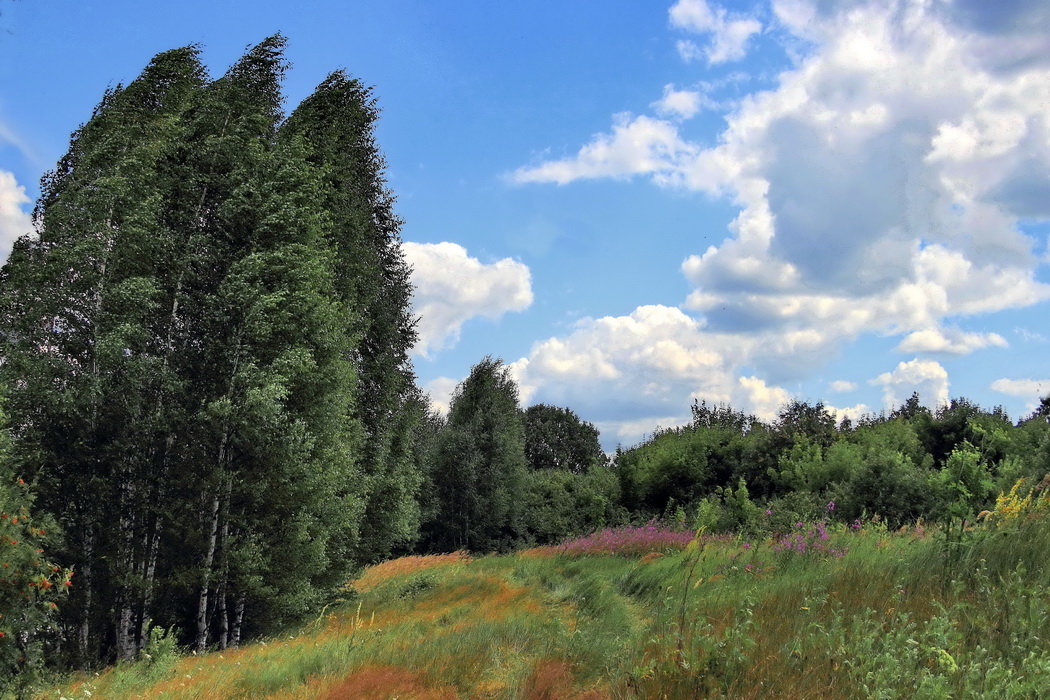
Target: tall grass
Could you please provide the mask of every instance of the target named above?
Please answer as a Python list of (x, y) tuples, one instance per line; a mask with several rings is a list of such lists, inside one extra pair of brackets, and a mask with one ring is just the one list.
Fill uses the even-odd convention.
[(50, 690), (41, 697), (170, 698), (576, 698), (582, 700), (641, 698), (1040, 698), (1050, 685), (1050, 566), (1050, 522), (1045, 518), (991, 518), (979, 527), (944, 530), (919, 526), (892, 532), (876, 522), (853, 528), (810, 523), (764, 541), (691, 535), (685, 543), (653, 534), (605, 533), (553, 548), (471, 560), (462, 555), (398, 560), (367, 570), (348, 591), (347, 601), (293, 635), (218, 654), (167, 658), (161, 663), (124, 666)]

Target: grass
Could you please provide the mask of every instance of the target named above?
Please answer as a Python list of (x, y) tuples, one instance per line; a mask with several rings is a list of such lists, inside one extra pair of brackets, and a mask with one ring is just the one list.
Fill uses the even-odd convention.
[(463, 554), (406, 558), (372, 567), (351, 585), (357, 596), (295, 634), (205, 656), (176, 656), (160, 641), (155, 658), (75, 680), (41, 694), (40, 698), (329, 698), (508, 698), (600, 700), (627, 698), (1039, 698), (1050, 684), (1050, 577), (1048, 520), (1013, 520), (1008, 527), (991, 524), (952, 534), (921, 527), (892, 532), (871, 523), (860, 529), (802, 526), (803, 547), (794, 533), (760, 542), (721, 536), (685, 540), (648, 533), (604, 533), (568, 546), (471, 559)]

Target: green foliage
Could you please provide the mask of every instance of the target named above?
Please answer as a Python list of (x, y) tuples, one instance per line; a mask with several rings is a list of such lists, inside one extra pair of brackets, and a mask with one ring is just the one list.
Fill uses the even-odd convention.
[(372, 89), (338, 70), (327, 77), (293, 112), (279, 130), (278, 139), (302, 145), (306, 159), (321, 176), (318, 209), (325, 212), (328, 225), (326, 235), (332, 256), (334, 292), (342, 303), (356, 312), (349, 322), (352, 340), (350, 351), (356, 359), (357, 377), (355, 413), (364, 428), (358, 456), (364, 510), (353, 557), (360, 561), (375, 561), (415, 541), (421, 523), (417, 503), (426, 455), (415, 437), (427, 407), (415, 387), (409, 353), (416, 339), (410, 301), (410, 271), (400, 247), (400, 220), (393, 211), (394, 197), (385, 183), (385, 162), (374, 139), (379, 110)]
[(63, 570), (50, 562), (52, 545), (56, 535), (54, 521), (33, 506), (34, 496), (29, 484), (12, 472), (9, 451), (10, 447), (3, 414), (0, 412), (0, 696), (11, 694), (20, 697), (39, 681), (47, 666), (48, 654), (54, 648), (53, 635), (56, 625), (56, 612), (58, 604), (64, 601), (72, 576), (72, 570)]
[(937, 495), (931, 491), (926, 473), (918, 467), (904, 454), (873, 446), (864, 455), (862, 463), (858, 465), (848, 480), (830, 491), (831, 499), (836, 502), (839, 517), (849, 519), (878, 515), (894, 527), (910, 522), (930, 513), (938, 504)]
[(580, 419), (571, 409), (555, 407), (545, 404), (538, 404), (527, 408), (524, 414), (525, 434), (525, 454), (528, 467), (533, 470), (546, 469), (559, 469), (581, 474), (595, 468), (606, 466), (608, 461), (600, 446), (598, 431), (593, 425)]
[(973, 518), (982, 507), (990, 502), (995, 493), (994, 484), (981, 453), (966, 441), (953, 450), (947, 459), (944, 468), (931, 480), (941, 490), (944, 503), (943, 516), (949, 518)]
[(137, 660), (118, 665), (111, 674), (108, 692), (117, 696), (133, 696), (170, 676), (179, 660), (179, 655), (175, 637), (171, 630), (153, 626), (149, 631), (146, 642)]
[(583, 475), (561, 470), (531, 470), (524, 475), (522, 498), (522, 536), (526, 541), (541, 545), (554, 544), (570, 536), (588, 533), (614, 523), (620, 516), (616, 507), (618, 500), (618, 482), (614, 473), (606, 467), (596, 467)]
[(469, 376), (458, 386), (453, 395), (447, 425), (438, 438), (431, 482), (435, 488), (438, 505), (435, 519), (429, 523), (428, 546), (433, 550), (451, 551), (465, 548), (474, 551), (489, 551), (509, 548), (519, 541), (522, 533), (522, 499), (525, 473), (524, 428), (518, 401), (517, 388), (502, 361), (487, 357), (473, 367)]
[(705, 498), (698, 503), (696, 510), (695, 527), (706, 531), (722, 533), (734, 532), (744, 536), (752, 536), (766, 529), (763, 509), (752, 501), (746, 482), (742, 477), (738, 482), (735, 489), (731, 486), (718, 487), (715, 493)]
[(420, 517), (417, 496), (425, 447), (418, 437), (426, 413), (406, 356), (415, 338), (409, 311), (410, 286), (380, 155), (372, 136), (378, 112), (368, 90), (336, 73), (290, 119), (282, 124), (283, 37), (274, 35), (250, 50), (219, 79), (208, 82), (194, 46), (159, 54), (138, 79), (107, 94), (88, 122), (75, 133), (68, 153), (45, 179), (37, 209), (38, 237), (21, 239), (0, 276), (0, 326), (15, 434), (14, 466), (39, 484), (39, 505), (58, 519), (67, 534), (54, 554), (78, 570), (78, 584), (64, 613), (65, 654), (85, 665), (112, 658), (130, 660), (149, 643), (148, 630), (155, 619), (200, 649), (279, 628), (321, 604), (359, 559), (379, 557), (416, 539)]
[(32, 494), (28, 485), (20, 478), (14, 478), (5, 464), (0, 467), (0, 697), (9, 692), (18, 694), (40, 680), (48, 661), (48, 651), (52, 649), (57, 606), (66, 596), (67, 587), (71, 585), (72, 570), (62, 569), (48, 561), (50, 544), (54, 538), (54, 522), (46, 516), (37, 516), (32, 507)]

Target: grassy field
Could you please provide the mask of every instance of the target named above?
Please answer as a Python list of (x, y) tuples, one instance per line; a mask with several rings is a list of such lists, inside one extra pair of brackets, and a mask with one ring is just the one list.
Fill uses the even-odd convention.
[(347, 698), (375, 699), (532, 698), (595, 700), (607, 698), (1041, 698), (1050, 686), (1050, 529), (1046, 518), (1014, 518), (965, 530), (913, 528), (890, 532), (875, 523), (847, 525), (798, 524), (792, 534), (762, 540), (674, 533), (655, 526), (599, 533), (561, 546), (476, 558), (460, 554), (399, 559), (367, 569), (339, 601), (295, 634), (205, 656), (179, 656), (171, 642), (158, 637), (147, 659), (52, 688), (42, 698)]

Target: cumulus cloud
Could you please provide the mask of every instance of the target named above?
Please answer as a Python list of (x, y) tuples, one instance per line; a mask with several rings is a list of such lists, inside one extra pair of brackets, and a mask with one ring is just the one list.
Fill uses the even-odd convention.
[(431, 410), (436, 411), (443, 415), (447, 415), (449, 411), (451, 402), (452, 395), (459, 383), (457, 380), (447, 377), (438, 377), (429, 381), (425, 382), (422, 388), (429, 397)]
[(957, 355), (968, 354), (976, 350), (992, 346), (999, 347), (1007, 347), (1008, 343), (1003, 337), (995, 333), (968, 333), (957, 329), (933, 327), (915, 331), (907, 335), (897, 347), (898, 351), (910, 353), (922, 352), (955, 354)]
[(6, 260), (16, 239), (25, 234), (33, 232), (30, 216), (23, 207), (30, 202), (24, 187), (18, 184), (13, 174), (5, 171), (0, 171), (0, 263)]
[(1000, 378), (991, 383), (990, 388), (994, 391), (1025, 400), (1027, 410), (1034, 410), (1042, 398), (1050, 395), (1050, 379), (1018, 379)]
[(737, 15), (730, 15), (724, 8), (710, 4), (704, 0), (679, 0), (671, 8), (669, 13), (671, 24), (677, 28), (699, 34), (710, 35), (710, 42), (703, 50), (692, 40), (680, 40), (677, 44), (678, 51), (683, 60), (691, 61), (703, 56), (710, 65), (743, 59), (747, 52), (747, 45), (750, 37), (763, 29), (761, 23), (752, 17)]
[(844, 419), (849, 419), (852, 421), (856, 421), (862, 417), (872, 412), (869, 406), (863, 403), (859, 403), (852, 406), (844, 407), (837, 407), (825, 403), (825, 407), (828, 411), (836, 420), (840, 422)]
[[(724, 130), (706, 143), (695, 142), (663, 99), (654, 104), (656, 116), (619, 115), (610, 131), (593, 136), (575, 155), (518, 170), (518, 182), (567, 182), (600, 177), (645, 179), (659, 186), (723, 197), (740, 208), (723, 241), (687, 256), (680, 269), (693, 288), (682, 305), (697, 325), (680, 340), (685, 351), (700, 347), (724, 358), (714, 386), (731, 399), (738, 377), (755, 375), (777, 384), (808, 376), (846, 343), (866, 334), (900, 336), (900, 352), (962, 354), (1007, 344), (999, 334), (947, 327), (946, 323), (1047, 301), (1050, 289), (1038, 273), (1047, 260), (1045, 243), (1026, 234), (1021, 222), (1050, 219), (1050, 42), (1044, 30), (1047, 4), (1029, 0), (1000, 4), (966, 0), (955, 2), (774, 0), (774, 38), (782, 39), (793, 60), (769, 89), (756, 91), (727, 107)], [(917, 359), (877, 378), (888, 404), (904, 400), (917, 387), (932, 406), (947, 398), (947, 375), (939, 364)], [(670, 10), (674, 27), (714, 35), (717, 25), (737, 19), (707, 2), (680, 0)], [(578, 331), (537, 349), (545, 355), (560, 343), (561, 361), (570, 364)], [(679, 47), (696, 58), (706, 50), (691, 39)], [(671, 415), (665, 407), (653, 407), (652, 415)], [(609, 366), (629, 377), (621, 362)], [(535, 392), (544, 392), (543, 382), (534, 378)]]
[(918, 392), (921, 402), (932, 409), (947, 403), (949, 395), (949, 380), (947, 372), (937, 361), (915, 359), (905, 362), (900, 362), (894, 370), (883, 373), (869, 383), (882, 386), (884, 407), (893, 410), (903, 404), (914, 392)]
[(835, 380), (830, 383), (829, 387), (831, 391), (838, 393), (845, 393), (855, 391), (858, 386), (855, 382), (844, 380)]
[(414, 286), (413, 311), (419, 318), (418, 327), (419, 339), (414, 351), (425, 358), (458, 342), (462, 325), (474, 317), (497, 319), (507, 312), (525, 310), (533, 301), (530, 270), (523, 263), (507, 258), (486, 265), (470, 255), (461, 245), (448, 242), (432, 244), (405, 242), (403, 248), (406, 259), (413, 270), (412, 279)]
[[(564, 183), (594, 177), (647, 177), (657, 184), (731, 198), (741, 209), (724, 241), (686, 258), (681, 269), (694, 288), (685, 307), (704, 314), (710, 329), (731, 333), (778, 332), (782, 358), (795, 350), (816, 357), (863, 333), (908, 334), (901, 347), (954, 353), (1003, 344), (1001, 336), (940, 330), (942, 319), (1023, 307), (1050, 298), (1050, 286), (1037, 279), (1035, 243), (1017, 224), (1050, 198), (1041, 196), (1050, 172), (1050, 71), (1034, 59), (1006, 72), (983, 51), (980, 36), (934, 4), (905, 2), (812, 3), (805, 0), (784, 0), (773, 5), (779, 24), (792, 40), (806, 40), (794, 66), (780, 75), (774, 88), (747, 95), (726, 117), (727, 125), (712, 148), (692, 142), (669, 120), (621, 115), (610, 133), (597, 135), (574, 156), (518, 171), (519, 181)], [(719, 13), (704, 3), (680, 2), (671, 10), (679, 27), (709, 27)], [(1010, 41), (1001, 34), (1027, 25), (1015, 19), (994, 26), (1001, 44)]]
[(678, 414), (670, 416), (648, 416), (640, 419), (621, 421), (600, 421), (593, 423), (598, 429), (604, 443), (608, 446), (615, 444), (626, 446), (632, 446), (640, 443), (660, 430), (687, 425), (691, 419), (687, 416)]
[(644, 116), (635, 116), (625, 113), (615, 116), (612, 133), (599, 135), (581, 148), (575, 156), (519, 169), (509, 176), (515, 183), (554, 183), (562, 185), (576, 180), (612, 177), (623, 178), (669, 170), (669, 163), (682, 162), (693, 154), (697, 148), (680, 139), (676, 126), (670, 121)]
[(776, 418), (780, 408), (791, 401), (792, 397), (790, 393), (781, 387), (771, 386), (757, 376), (738, 377), (736, 386), (731, 404), (738, 409), (742, 409), (769, 423)]
[(661, 99), (653, 103), (653, 106), (660, 114), (680, 119), (689, 119), (699, 113), (703, 108), (712, 104), (701, 91), (689, 90), (678, 90), (671, 84), (664, 86), (664, 94)]
[(776, 416), (781, 406), (791, 400), (790, 392), (757, 376), (738, 376), (740, 358), (751, 355), (753, 340), (708, 332), (701, 321), (674, 307), (652, 305), (638, 307), (630, 315), (583, 319), (568, 336), (550, 338), (535, 344), (528, 355), (509, 366), (520, 387), (523, 401), (570, 405), (623, 439), (651, 431), (658, 422), (665, 427), (689, 422), (688, 406), (697, 398), (713, 403), (726, 403), (770, 421)]

